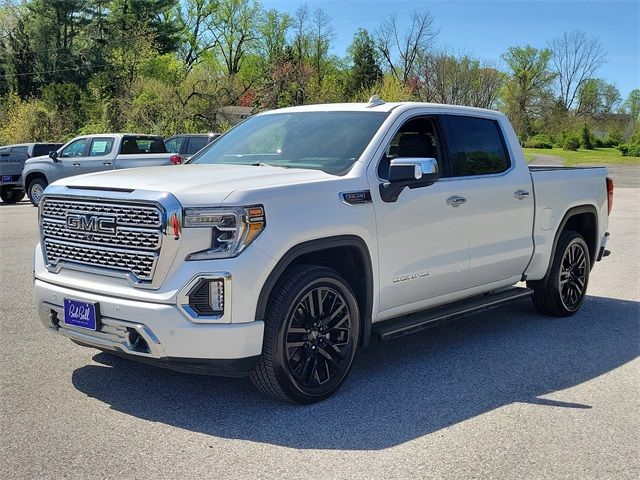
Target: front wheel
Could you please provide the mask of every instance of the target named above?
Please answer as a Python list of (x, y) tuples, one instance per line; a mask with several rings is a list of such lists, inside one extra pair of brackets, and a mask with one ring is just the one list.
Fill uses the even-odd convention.
[(278, 399), (303, 404), (313, 403), (329, 397), (342, 385), (351, 367), (358, 343), (360, 328), (360, 315), (356, 299), (347, 282), (333, 270), (323, 267), (302, 265), (291, 268), (275, 287), (265, 320), (263, 353), (250, 378), (255, 386), (264, 393)]
[(533, 298), (534, 305), (543, 313), (556, 316), (570, 316), (577, 312), (583, 303), (587, 289), (591, 262), (588, 248), (584, 239), (579, 233), (567, 230), (561, 233), (557, 246), (551, 269), (548, 278), (540, 284), (532, 283), (534, 291)]
[(27, 192), (30, 200), (33, 205), (37, 207), (47, 185), (47, 181), (42, 178), (36, 178), (30, 182)]
[(0, 198), (3, 203), (12, 204), (16, 203), (20, 201), (24, 198), (25, 194), (23, 190), (19, 189), (9, 188), (4, 188), (0, 190)]

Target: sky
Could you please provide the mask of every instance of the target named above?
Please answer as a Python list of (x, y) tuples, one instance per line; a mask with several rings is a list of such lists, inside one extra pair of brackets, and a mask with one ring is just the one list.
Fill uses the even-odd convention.
[(505, 1), (459, 0), (314, 0), (261, 0), (265, 9), (273, 8), (291, 13), (306, 2), (311, 9), (321, 8), (331, 17), (336, 36), (333, 45), (333, 53), (340, 56), (344, 55), (357, 29), (362, 27), (372, 32), (385, 17), (396, 13), (400, 27), (407, 26), (412, 12), (416, 10), (429, 10), (435, 18), (435, 26), (440, 29), (436, 42), (438, 47), (445, 47), (483, 59), (498, 61), (508, 47), (530, 45), (537, 48), (547, 47), (549, 41), (561, 35), (564, 31), (581, 30), (599, 38), (607, 54), (607, 62), (598, 72), (597, 76), (617, 86), (624, 100), (634, 88), (640, 88), (640, 0), (630, 1), (601, 0), (589, 1), (509, 0)]

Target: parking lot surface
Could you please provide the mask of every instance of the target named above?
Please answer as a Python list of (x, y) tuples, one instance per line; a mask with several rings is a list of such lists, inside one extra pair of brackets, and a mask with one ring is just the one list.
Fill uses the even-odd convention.
[(304, 407), (280, 404), (257, 393), (248, 380), (193, 376), (142, 365), (77, 345), (47, 332), (36, 317), (31, 296), (33, 247), (37, 241), (36, 209), (27, 203), (0, 207), (0, 479), (49, 478), (172, 478), (404, 479), (409, 478), (638, 478), (640, 474), (640, 336), (639, 327), (640, 311), (640, 189), (623, 188), (616, 191), (614, 210), (610, 223), (612, 254), (593, 269), (587, 299), (580, 313), (568, 319), (548, 318), (538, 313), (528, 301), (386, 343), (376, 343), (359, 353), (350, 377), (338, 394), (319, 404)]

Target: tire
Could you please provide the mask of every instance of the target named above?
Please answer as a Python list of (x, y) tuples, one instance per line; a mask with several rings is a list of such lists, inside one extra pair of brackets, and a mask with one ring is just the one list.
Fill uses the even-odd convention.
[(558, 242), (550, 272), (547, 278), (541, 282), (532, 282), (534, 293), (532, 298), (535, 306), (543, 313), (554, 316), (563, 317), (571, 316), (577, 312), (583, 303), (587, 291), (591, 261), (587, 245), (583, 237), (576, 232), (568, 230), (562, 232)]
[(20, 201), (24, 198), (25, 194), (23, 190), (19, 189), (7, 188), (3, 188), (0, 192), (0, 198), (3, 203), (14, 204)]
[(46, 180), (42, 178), (36, 178), (30, 182), (27, 188), (27, 193), (30, 200), (33, 205), (37, 207), (40, 199), (44, 191), (48, 184)]
[(355, 355), (360, 335), (360, 314), (355, 296), (346, 281), (333, 270), (323, 267), (302, 265), (293, 267), (285, 273), (274, 288), (265, 318), (265, 329), (262, 355), (250, 377), (254, 385), (262, 392), (277, 399), (300, 404), (308, 404), (323, 400), (335, 393), (346, 379)]

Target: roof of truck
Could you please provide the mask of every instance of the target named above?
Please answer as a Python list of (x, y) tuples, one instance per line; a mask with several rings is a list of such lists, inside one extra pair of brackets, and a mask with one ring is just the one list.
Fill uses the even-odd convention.
[(422, 102), (387, 102), (377, 99), (373, 99), (368, 103), (340, 103), (309, 105), (290, 107), (265, 112), (262, 114), (298, 112), (343, 111), (358, 111), (389, 112), (398, 109), (406, 110), (417, 108), (432, 108), (439, 111), (446, 111), (452, 113), (482, 113), (486, 114), (501, 115), (498, 111), (473, 107), (453, 105)]

